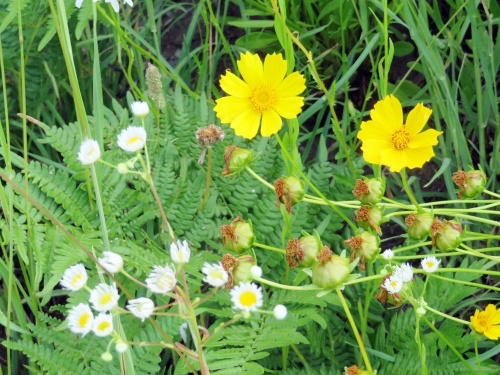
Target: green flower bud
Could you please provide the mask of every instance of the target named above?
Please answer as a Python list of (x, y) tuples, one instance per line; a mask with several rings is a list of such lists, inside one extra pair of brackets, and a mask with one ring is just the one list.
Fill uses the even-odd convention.
[(432, 214), (425, 212), (420, 213), (411, 213), (405, 218), (405, 222), (407, 226), (408, 237), (415, 240), (421, 240), (426, 238), (430, 233), (432, 223), (434, 218)]
[(129, 171), (129, 169), (126, 163), (119, 163), (116, 168), (119, 173), (122, 174), (127, 174)]
[(384, 196), (385, 190), (385, 183), (381, 179), (375, 178), (369, 179), (358, 179), (352, 192), (360, 201), (362, 203), (368, 205), (375, 204), (381, 201)]
[(327, 289), (335, 288), (342, 284), (350, 274), (349, 259), (332, 253), (328, 247), (324, 246), (322, 252), (316, 257), (320, 260), (312, 266), (312, 282), (318, 286)]
[(286, 256), (288, 264), (292, 268), (298, 265), (302, 267), (310, 267), (317, 259), (318, 254), (322, 248), (322, 244), (318, 234), (310, 235), (305, 232), (302, 232), (306, 234), (299, 239), (291, 239), (288, 243), (286, 250)]
[(449, 250), (453, 250), (457, 248), (462, 241), (464, 234), (463, 228), (458, 221), (455, 220), (442, 222), (438, 219), (434, 219), (431, 229), (432, 237), (432, 245), (436, 247), (442, 251)]
[(452, 178), (455, 183), (459, 188), (458, 198), (467, 198), (471, 199), (482, 193), (485, 187), (487, 181), (486, 176), (484, 172), (480, 170), (473, 170), (466, 172), (459, 170), (453, 174)]
[(255, 266), (255, 261), (252, 257), (248, 256), (244, 256), (242, 257), (238, 257), (235, 265), (232, 271), (234, 285), (238, 285), (241, 282), (248, 282), (253, 280), (252, 267)]
[(231, 174), (237, 174), (242, 172), (245, 168), (245, 166), (249, 165), (255, 158), (255, 153), (251, 150), (245, 149), (235, 146), (227, 146), (225, 150), (224, 157), (224, 166), (222, 172), (222, 176), (224, 177)]
[(345, 244), (351, 248), (351, 261), (358, 257), (360, 258), (360, 266), (362, 270), (365, 270), (365, 261), (374, 261), (377, 256), (381, 251), (380, 246), (380, 241), (379, 237), (372, 233), (367, 231), (364, 231), (356, 236), (344, 241)]
[(383, 221), (383, 212), (376, 206), (369, 207), (367, 206), (361, 206), (356, 212), (356, 219), (361, 228), (368, 230), (374, 229), (375, 231), (379, 232), (381, 231), (380, 226)]
[(278, 202), (279, 207), (280, 203), (284, 204), (288, 213), (291, 213), (292, 206), (299, 202), (303, 199), (305, 193), (305, 189), (304, 184), (301, 180), (294, 176), (290, 176), (283, 178), (281, 178), (275, 181), (274, 186), (276, 195)]
[(223, 242), (224, 247), (228, 250), (233, 251), (239, 254), (248, 249), (252, 246), (255, 241), (255, 237), (252, 226), (251, 222), (245, 222), (242, 218), (238, 217), (230, 224), (221, 226), (221, 235)]

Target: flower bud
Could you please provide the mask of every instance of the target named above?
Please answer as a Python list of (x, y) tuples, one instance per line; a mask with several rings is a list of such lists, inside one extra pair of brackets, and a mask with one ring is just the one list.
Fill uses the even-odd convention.
[(231, 174), (237, 174), (242, 172), (245, 166), (250, 164), (255, 158), (255, 153), (251, 150), (245, 149), (235, 146), (227, 146), (225, 150), (224, 157), (224, 166), (222, 172), (222, 176), (224, 177)]
[(351, 271), (349, 265), (350, 263), (348, 258), (344, 258), (338, 255), (332, 253), (328, 247), (324, 246), (322, 251), (317, 257), (319, 261), (312, 266), (312, 282), (317, 286), (328, 289), (334, 288), (342, 284), (350, 274)]
[(314, 235), (310, 235), (305, 232), (302, 233), (306, 234), (299, 239), (291, 239), (288, 243), (286, 250), (286, 256), (288, 264), (291, 268), (295, 267), (299, 265), (302, 267), (310, 267), (317, 259), (317, 255), (321, 250), (323, 246), (319, 237), (319, 236), (315, 230)]
[(252, 257), (248, 256), (237, 257), (237, 261), (233, 269), (232, 273), (234, 285), (238, 285), (241, 282), (249, 282), (253, 280), (253, 276), (252, 269), (255, 265), (255, 261)]
[(368, 205), (375, 204), (381, 201), (384, 195), (385, 189), (385, 183), (381, 179), (375, 178), (369, 179), (358, 179), (352, 192), (360, 201), (362, 203)]
[(305, 189), (304, 184), (300, 179), (294, 176), (289, 176), (284, 178), (281, 178), (275, 181), (274, 186), (277, 199), (277, 206), (279, 207), (280, 203), (284, 204), (288, 213), (291, 213), (292, 206), (299, 202), (303, 199), (305, 193)]
[(374, 229), (375, 231), (379, 232), (381, 231), (380, 226), (383, 221), (383, 212), (376, 206), (369, 207), (367, 206), (361, 206), (356, 212), (356, 219), (361, 228), (368, 230)]
[(433, 215), (427, 212), (423, 212), (419, 213), (411, 213), (405, 218), (405, 222), (407, 226), (408, 237), (414, 240), (422, 240), (426, 238), (430, 233), (431, 227), (433, 220)]
[(480, 170), (472, 170), (467, 172), (460, 170), (453, 174), (452, 178), (455, 183), (459, 188), (458, 198), (467, 198), (471, 199), (482, 193), (485, 187), (486, 183), (486, 176), (484, 172)]
[(255, 241), (255, 235), (254, 235), (251, 222), (245, 222), (242, 218), (238, 217), (230, 224), (221, 226), (221, 235), (223, 242), (224, 247), (228, 250), (233, 251), (239, 254), (248, 249), (252, 246)]
[(431, 229), (432, 237), (432, 245), (436, 247), (442, 251), (449, 250), (453, 250), (457, 248), (460, 244), (464, 235), (464, 231), (463, 228), (458, 221), (454, 220), (441, 222), (439, 219), (434, 219)]
[(129, 169), (126, 163), (119, 163), (116, 168), (119, 174), (125, 174), (129, 173)]
[(113, 360), (113, 358), (112, 354), (108, 351), (105, 352), (101, 354), (101, 359), (104, 361), (109, 362)]
[(365, 261), (373, 261), (380, 252), (381, 250), (379, 246), (380, 242), (379, 237), (367, 231), (365, 231), (356, 236), (344, 241), (345, 244), (351, 248), (351, 261), (358, 257), (360, 258), (360, 266), (363, 271), (365, 270)]

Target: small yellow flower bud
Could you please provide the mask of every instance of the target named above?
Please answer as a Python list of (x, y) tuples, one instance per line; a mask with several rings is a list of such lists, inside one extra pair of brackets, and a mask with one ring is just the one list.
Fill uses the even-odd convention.
[(467, 172), (460, 170), (453, 174), (452, 178), (455, 183), (459, 188), (458, 198), (467, 198), (471, 199), (482, 193), (485, 187), (487, 181), (486, 176), (484, 172), (480, 170), (472, 170)]
[(275, 181), (274, 185), (276, 196), (278, 201), (277, 205), (284, 204), (288, 213), (291, 213), (292, 206), (299, 202), (303, 199), (305, 193), (305, 189), (304, 184), (301, 180), (294, 176), (290, 176), (283, 178), (281, 178)]
[(432, 223), (434, 218), (432, 214), (425, 212), (419, 213), (411, 213), (405, 218), (405, 222), (407, 226), (408, 237), (415, 240), (421, 240), (426, 238), (430, 233)]
[(375, 204), (381, 201), (384, 196), (385, 188), (385, 183), (383, 183), (381, 179), (375, 178), (369, 179), (357, 179), (353, 192), (354, 195), (359, 199), (361, 203), (368, 205)]
[(338, 255), (332, 253), (328, 247), (324, 246), (322, 252), (317, 255), (319, 261), (312, 266), (312, 282), (317, 286), (328, 289), (337, 287), (345, 281), (349, 275), (351, 271), (349, 266), (350, 262), (348, 258), (344, 258)]
[(222, 172), (222, 176), (224, 177), (231, 174), (237, 174), (242, 172), (245, 166), (250, 164), (255, 158), (255, 153), (251, 150), (245, 149), (235, 146), (227, 146), (225, 150), (224, 157), (224, 166)]
[(255, 241), (255, 235), (254, 235), (251, 222), (245, 222), (242, 218), (238, 217), (230, 224), (221, 226), (221, 236), (223, 241), (224, 247), (228, 250), (233, 251), (237, 253), (241, 253), (251, 247)]
[(450, 250), (454, 250), (459, 246), (462, 241), (464, 234), (463, 228), (458, 221), (454, 220), (441, 222), (440, 220), (434, 219), (431, 230), (432, 236), (432, 245), (436, 247), (441, 251)]

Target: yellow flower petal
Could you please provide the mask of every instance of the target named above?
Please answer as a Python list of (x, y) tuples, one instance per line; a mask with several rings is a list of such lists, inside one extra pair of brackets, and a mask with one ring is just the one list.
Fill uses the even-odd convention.
[(382, 100), (378, 102), (374, 105), (374, 109), (370, 111), (370, 115), (372, 120), (384, 125), (391, 134), (399, 129), (403, 124), (403, 114), (401, 105), (399, 101), (396, 97), (392, 95), (388, 95)]
[(413, 149), (409, 149), (405, 150), (408, 159), (407, 167), (412, 168), (420, 168), (427, 162), (435, 155), (433, 150), (431, 146), (425, 147)]
[(251, 109), (237, 116), (231, 123), (231, 126), (235, 131), (236, 134), (245, 138), (250, 139), (254, 138), (258, 131), (260, 124), (261, 118), (261, 114), (252, 109)]
[(248, 85), (234, 74), (228, 71), (227, 71), (225, 76), (222, 76), (220, 80), (220, 85), (223, 90), (228, 94), (236, 97), (243, 98), (247, 98), (250, 94), (250, 89)]
[(261, 132), (262, 136), (269, 136), (276, 133), (281, 129), (282, 125), (282, 120), (280, 116), (273, 110), (269, 110), (262, 113), (262, 119)]
[(251, 109), (250, 103), (248, 99), (235, 97), (231, 96), (227, 96), (216, 100), (216, 105), (214, 109), (218, 118), (220, 119), (222, 123), (230, 123), (237, 117), (243, 113)]
[(495, 326), (491, 327), (483, 333), (488, 338), (492, 340), (497, 340), (500, 336), (500, 326)]
[(399, 172), (408, 165), (408, 156), (406, 152), (392, 148), (388, 148), (380, 152), (380, 156), (381, 164), (388, 166), (391, 172)]
[(388, 131), (388, 128), (379, 123), (372, 120), (368, 120), (370, 121), (365, 121), (361, 123), (360, 131), (358, 134), (358, 138), (363, 141), (371, 139), (383, 139), (387, 140), (391, 138), (392, 133)]
[(292, 119), (296, 118), (301, 111), (301, 109), (304, 104), (304, 97), (296, 97), (278, 98), (274, 107), (275, 111), (281, 116), (287, 119)]
[(438, 144), (437, 138), (442, 132), (437, 131), (433, 129), (429, 129), (421, 133), (414, 135), (410, 140), (408, 147), (413, 149), (417, 148), (426, 147), (430, 147)]
[(363, 155), (365, 159), (368, 163), (381, 164), (381, 151), (392, 148), (392, 144), (386, 140), (373, 139), (368, 142), (363, 143), (362, 147)]
[(264, 66), (264, 82), (271, 88), (276, 88), (283, 80), (286, 74), (287, 68), (287, 62), (283, 59), (281, 54), (276, 54), (274, 53), (270, 55), (269, 54), (265, 57)]
[(258, 55), (251, 54), (250, 52), (244, 53), (246, 54), (240, 53), (240, 59), (237, 63), (239, 71), (242, 76), (244, 80), (251, 89), (263, 83), (263, 66), (261, 61)]
[(415, 108), (411, 110), (407, 118), (406, 123), (406, 129), (411, 138), (421, 131), (427, 122), (432, 112), (432, 110), (424, 106), (423, 103), (420, 103), (415, 106)]
[(276, 87), (277, 95), (280, 98), (296, 96), (302, 93), (305, 89), (305, 79), (301, 73), (294, 72), (288, 76)]

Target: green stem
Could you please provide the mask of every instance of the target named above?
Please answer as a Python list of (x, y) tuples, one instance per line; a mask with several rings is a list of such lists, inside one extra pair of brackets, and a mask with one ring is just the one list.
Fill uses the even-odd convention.
[(401, 169), (401, 174), (403, 186), (409, 198), (412, 203), (416, 208), (418, 212), (424, 212), (424, 211), (420, 206), (418, 202), (414, 196), (413, 192), (409, 186), (408, 184), (407, 177), (406, 168)]
[(268, 187), (270, 189), (274, 191), (275, 190), (274, 186), (265, 180), (261, 177), (249, 167), (245, 165), (245, 169), (254, 177), (260, 182), (264, 185)]
[(206, 178), (204, 196), (200, 209), (202, 212), (208, 200), (210, 192), (211, 177), (212, 169), (212, 161), (213, 151), (212, 147), (208, 147), (207, 158), (207, 167)]
[(500, 292), (500, 288), (498, 287), (491, 286), (486, 284), (482, 284), (466, 281), (459, 280), (457, 279), (453, 279), (437, 275), (438, 274), (432, 274), (432, 277), (442, 280), (444, 280), (452, 283), (470, 286), (475, 287), (480, 289), (482, 288)]
[(269, 250), (283, 254), (286, 254), (286, 250), (285, 250), (278, 248), (255, 242), (254, 241), (253, 246), (268, 250)]
[(336, 291), (349, 322), (352, 330), (358, 343), (360, 351), (364, 361), (365, 366), (370, 374), (373, 374), (373, 370), (366, 351), (363, 340), (360, 336), (353, 318), (346, 301), (341, 291), (337, 287)]
[(460, 324), (464, 324), (465, 325), (470, 326), (470, 322), (468, 322), (458, 318), (456, 318), (447, 314), (441, 312), (429, 306), (424, 304), (423, 307), (427, 310), (446, 319), (448, 319), (456, 322)]
[(500, 194), (495, 193), (491, 191), (485, 189), (483, 192), (484, 193), (492, 196), (498, 198), (500, 198)]
[(292, 290), (301, 291), (322, 290), (324, 289), (320, 287), (318, 287), (312, 284), (304, 286), (294, 286), (277, 283), (266, 279), (260, 278), (253, 278), (260, 283), (275, 287), (281, 289)]
[(91, 163), (91, 174), (94, 186), (94, 190), (96, 198), (96, 203), (98, 208), (100, 221), (101, 223), (101, 228), (103, 237), (104, 251), (110, 251), (110, 246), (105, 218), (104, 212), (98, 181), (95, 165)]

